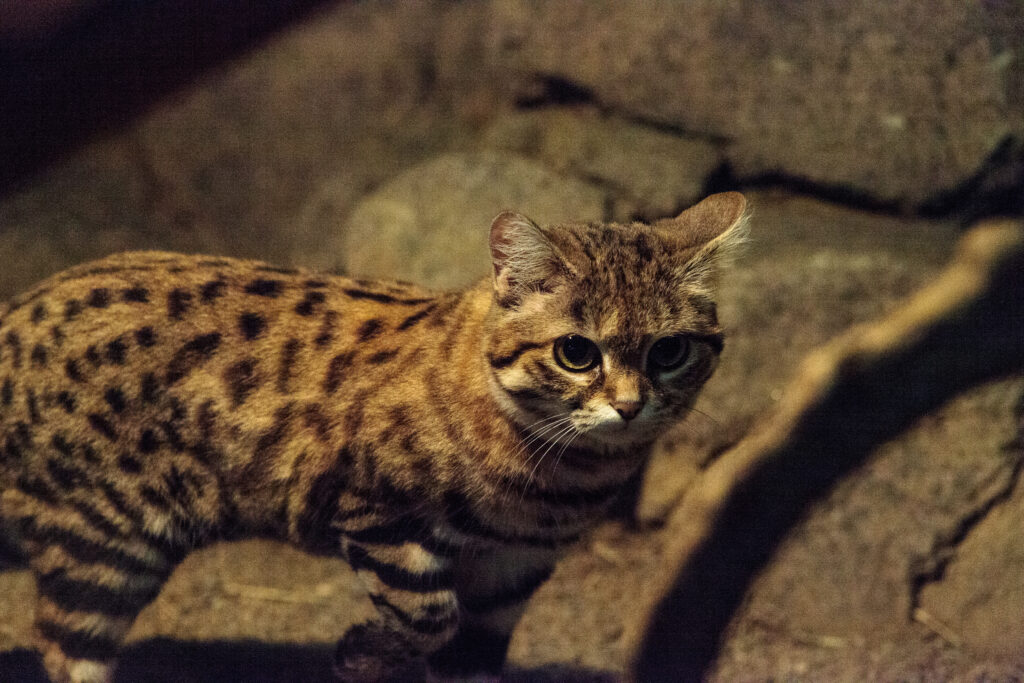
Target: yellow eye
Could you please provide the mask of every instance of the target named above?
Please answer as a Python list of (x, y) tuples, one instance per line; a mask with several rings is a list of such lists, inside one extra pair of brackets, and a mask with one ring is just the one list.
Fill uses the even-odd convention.
[(570, 334), (559, 338), (554, 342), (554, 356), (559, 365), (572, 372), (582, 372), (592, 369), (600, 362), (600, 352), (594, 342), (582, 336)]
[(648, 353), (648, 364), (651, 370), (664, 371), (677, 368), (686, 360), (689, 354), (689, 342), (685, 336), (679, 335), (674, 335), (659, 339), (652, 345)]

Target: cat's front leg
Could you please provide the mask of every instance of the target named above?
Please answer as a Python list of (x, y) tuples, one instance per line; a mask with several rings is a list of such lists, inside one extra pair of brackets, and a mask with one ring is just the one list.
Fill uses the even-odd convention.
[(456, 583), (460, 609), (459, 627), (454, 637), (430, 656), (430, 673), (439, 680), (489, 680), (486, 676), (497, 677), (501, 673), (513, 630), (526, 608), (528, 599), (551, 574), (559, 553), (553, 549), (510, 546), (479, 553), (469, 553), (456, 565)]
[(456, 633), (459, 615), (455, 592), (452, 561), (442, 553), (430, 551), (416, 542), (371, 544), (346, 541), (345, 552), (349, 562), (364, 582), (379, 613), (379, 620), (352, 627), (338, 643), (335, 655), (335, 672), (342, 681), (378, 681), (423, 679), (426, 657), (446, 644)]

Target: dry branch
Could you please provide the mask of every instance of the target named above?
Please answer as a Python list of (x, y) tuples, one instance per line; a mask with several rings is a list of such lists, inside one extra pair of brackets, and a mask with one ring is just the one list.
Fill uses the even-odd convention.
[(632, 676), (639, 681), (694, 681), (706, 674), (717, 655), (722, 635), (756, 575), (763, 569), (780, 542), (813, 502), (825, 494), (841, 477), (863, 462), (873, 449), (961, 391), (984, 381), (1024, 371), (1024, 225), (1005, 220), (976, 227), (962, 239), (953, 261), (938, 278), (886, 318), (857, 327), (807, 356), (776, 412), (712, 465), (671, 516), (665, 576), (637, 640)]

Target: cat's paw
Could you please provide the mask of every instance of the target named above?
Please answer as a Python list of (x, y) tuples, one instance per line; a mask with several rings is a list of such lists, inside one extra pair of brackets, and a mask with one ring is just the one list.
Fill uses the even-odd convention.
[(353, 626), (339, 641), (336, 647), (333, 667), (335, 675), (340, 681), (359, 683), (385, 682), (392, 683), (410, 683), (424, 681), (426, 675), (424, 659), (416, 656), (414, 648), (399, 634), (377, 623), (367, 623)]

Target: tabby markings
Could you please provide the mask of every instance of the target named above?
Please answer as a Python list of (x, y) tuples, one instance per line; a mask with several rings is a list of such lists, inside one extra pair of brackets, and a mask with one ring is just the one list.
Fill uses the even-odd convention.
[(337, 390), (341, 382), (343, 372), (351, 365), (355, 354), (351, 351), (347, 351), (334, 356), (329, 363), (328, 369), (324, 380), (323, 387), (326, 394), (331, 395)]
[(203, 303), (208, 304), (213, 302), (223, 295), (224, 290), (226, 287), (226, 283), (222, 278), (205, 283), (200, 289), (200, 299)]
[(244, 312), (239, 319), (239, 328), (244, 338), (251, 341), (259, 337), (266, 328), (267, 323), (264, 317), (254, 312)]
[(168, 315), (173, 319), (181, 319), (187, 313), (191, 306), (192, 297), (192, 293), (182, 288), (175, 288), (168, 293), (167, 298), (167, 305)]
[(117, 338), (108, 343), (106, 349), (106, 358), (112, 363), (116, 365), (123, 365), (125, 361), (125, 356), (127, 349), (126, 343), (119, 338)]
[(525, 353), (531, 350), (543, 348), (551, 344), (550, 340), (545, 342), (524, 342), (515, 347), (512, 351), (502, 355), (491, 355), (488, 359), (491, 366), (496, 369), (501, 369), (512, 365)]
[(317, 306), (325, 301), (325, 294), (320, 291), (311, 291), (306, 293), (304, 299), (297, 304), (294, 309), (297, 314), (303, 316), (309, 316), (313, 314)]
[(224, 379), (231, 397), (232, 407), (236, 408), (243, 404), (251, 393), (257, 389), (260, 383), (256, 370), (257, 361), (253, 358), (246, 358), (231, 365), (224, 371)]
[(149, 303), (149, 294), (148, 290), (142, 287), (124, 288), (121, 293), (123, 301), (130, 303)]
[(181, 380), (193, 369), (211, 357), (220, 344), (221, 336), (220, 332), (213, 332), (196, 336), (181, 347), (172, 358), (168, 366), (166, 379), (167, 385), (172, 385)]
[(286, 341), (281, 350), (278, 371), (276, 387), (278, 392), (286, 395), (289, 391), (289, 384), (293, 371), (293, 367), (298, 354), (302, 347), (302, 343), (294, 337)]
[(103, 309), (109, 306), (111, 299), (109, 290), (105, 288), (93, 288), (86, 300), (86, 305), (95, 308)]
[(351, 288), (347, 288), (342, 291), (351, 298), (370, 300), (381, 303), (393, 303), (403, 305), (416, 305), (431, 302), (432, 298), (400, 298), (387, 294), (356, 289)]
[(260, 296), (271, 298), (277, 298), (282, 292), (284, 283), (280, 280), (256, 279), (246, 285), (244, 289), (245, 293)]
[(368, 341), (380, 335), (383, 330), (383, 321), (377, 318), (373, 318), (365, 321), (357, 330), (357, 340), (361, 342)]

